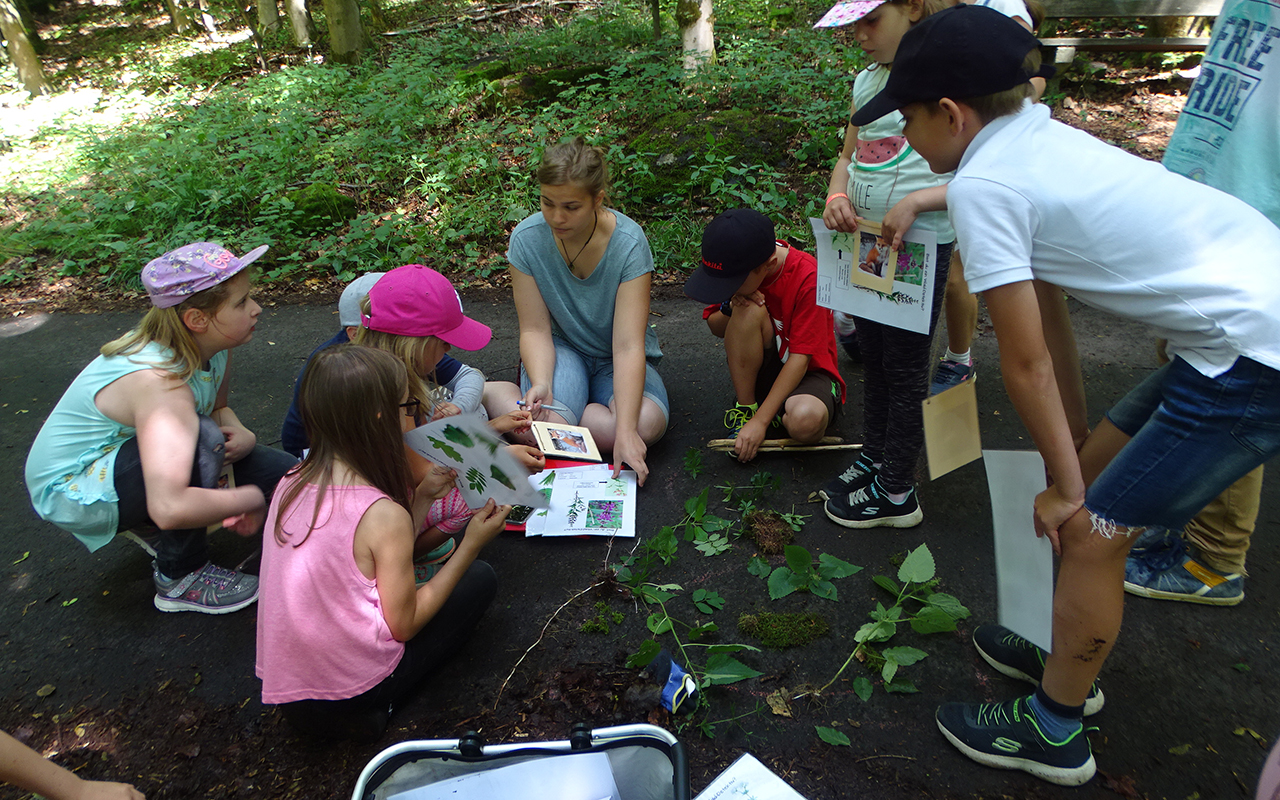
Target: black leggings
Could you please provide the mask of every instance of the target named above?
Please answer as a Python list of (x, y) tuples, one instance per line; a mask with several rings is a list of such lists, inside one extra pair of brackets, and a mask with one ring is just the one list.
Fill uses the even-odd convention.
[(300, 731), (327, 738), (350, 737), (363, 740), (373, 740), (381, 735), (389, 718), (426, 676), (438, 668), (458, 651), (467, 640), (496, 595), (497, 583), (495, 572), (486, 562), (477, 560), (471, 564), (447, 600), (421, 631), (405, 644), (404, 654), (395, 670), (378, 684), (362, 694), (344, 700), (304, 700), (279, 705), (287, 721)]
[[(157, 527), (148, 515), (144, 478), (137, 441), (134, 437), (122, 445), (116, 459), (114, 471), (114, 484), (118, 497), (118, 532)], [(174, 578), (186, 575), (204, 566), (207, 561), (207, 525), (192, 529), (157, 531), (153, 536), (157, 569), (165, 576)], [(234, 464), (234, 478), (237, 486), (253, 484), (260, 488), (268, 502), (277, 483), (287, 470), (297, 463), (297, 459), (288, 453), (257, 445), (250, 453)], [(223, 467), (225, 438), (218, 425), (211, 417), (200, 415), (197, 443), (189, 486), (216, 488)]]
[(864, 411), (864, 454), (874, 462), (882, 462), (878, 477), (882, 488), (889, 493), (905, 492), (915, 485), (915, 471), (924, 440), (922, 403), (928, 396), (933, 334), (939, 317), (947, 283), (952, 245), (944, 244), (937, 247), (937, 264), (928, 334), (923, 334), (856, 317), (857, 339), (863, 355)]

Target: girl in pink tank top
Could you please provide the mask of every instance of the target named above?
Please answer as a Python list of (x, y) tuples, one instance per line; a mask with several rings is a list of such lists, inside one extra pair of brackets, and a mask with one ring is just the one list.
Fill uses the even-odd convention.
[(450, 493), (456, 474), (436, 466), (414, 487), (401, 440), (401, 417), (407, 404), (407, 374), (403, 364), (388, 353), (353, 345), (340, 345), (318, 352), (306, 369), (298, 396), (299, 410), (312, 445), (309, 455), (284, 478), (272, 501), (264, 532), (257, 637), (257, 674), (263, 681), (263, 703), (281, 705), (287, 719), (302, 731), (372, 740), (380, 735), (394, 706), (427, 674), (460, 647), (497, 591), (492, 568), (475, 557), (503, 528), (509, 508), (489, 502), (473, 516), (451, 558), (426, 584), (415, 586), (413, 563), (414, 537), (433, 502)]

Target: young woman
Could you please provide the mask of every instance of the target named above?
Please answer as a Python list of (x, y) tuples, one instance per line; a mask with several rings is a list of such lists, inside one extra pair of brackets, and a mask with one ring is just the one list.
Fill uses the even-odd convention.
[(641, 486), (647, 478), (646, 448), (664, 435), (670, 415), (666, 391), (655, 366), (661, 355), (655, 331), (648, 326), (653, 257), (641, 228), (625, 215), (604, 205), (608, 187), (608, 168), (602, 152), (578, 138), (551, 147), (544, 153), (536, 173), (540, 189), (541, 211), (520, 223), (511, 236), (508, 257), (520, 329), (522, 403), (537, 419), (586, 426), (603, 452), (612, 452), (615, 475), (625, 464), (636, 471)]

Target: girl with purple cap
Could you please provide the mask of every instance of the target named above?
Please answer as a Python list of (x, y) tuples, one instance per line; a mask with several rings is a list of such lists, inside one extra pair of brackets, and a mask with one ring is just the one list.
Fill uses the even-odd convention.
[[(459, 296), (449, 280), (433, 269), (417, 264), (398, 267), (379, 278), (362, 302), (361, 326), (352, 342), (394, 354), (406, 367), (409, 377), (409, 404), (401, 422), (406, 432), (428, 421), (462, 413), (461, 404), (467, 411), (496, 409), (502, 404), (513, 405), (520, 392), (512, 382), (483, 382), (483, 376), (465, 365), (457, 366), (478, 376), (483, 392), (467, 402), (461, 401), (458, 383), (442, 388), (436, 381), (437, 372), (447, 361), (458, 364), (447, 354), (452, 347), (468, 350), (482, 350), (492, 338), (490, 328), (464, 315)], [(429, 580), (456, 548), (455, 539), (467, 526), (473, 514), (455, 488), (430, 506), (414, 548), (416, 577), (420, 583)], [(524, 432), (530, 426), (530, 412), (518, 410), (490, 419), (490, 426), (500, 434)], [(544, 460), (540, 451), (525, 445), (514, 445), (511, 452), (531, 471), (541, 470)], [(430, 471), (442, 469), (405, 447), (415, 482), (421, 482)]]
[[(216, 244), (201, 242), (174, 250), (146, 264), (141, 275), (153, 306), (136, 328), (106, 345), (68, 388), (37, 436), (26, 463), (26, 481), (35, 510), (44, 519), (72, 533), (93, 552), (121, 532), (135, 532), (154, 550), (155, 605), (160, 611), (223, 614), (242, 609), (257, 600), (258, 577), (214, 566), (207, 558), (207, 527), (220, 523), (245, 537), (261, 530), (268, 498), (280, 478), (297, 460), (287, 454), (260, 446), (227, 405), (229, 350), (251, 340), (261, 308), (250, 298), (251, 280), (245, 268), (267, 250), (263, 246), (240, 258)], [(234, 465), (234, 488), (217, 489), (224, 463)]]

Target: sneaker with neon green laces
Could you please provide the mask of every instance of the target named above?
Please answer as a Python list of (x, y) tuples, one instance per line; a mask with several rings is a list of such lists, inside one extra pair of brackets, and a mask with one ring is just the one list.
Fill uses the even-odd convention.
[(1097, 771), (1085, 728), (1081, 727), (1061, 741), (1052, 741), (1043, 732), (1025, 696), (1001, 703), (945, 703), (937, 710), (936, 721), (943, 735), (966, 756), (981, 764), (997, 768), (1021, 770), (1051, 783), (1067, 786), (1079, 786), (1090, 780)]

